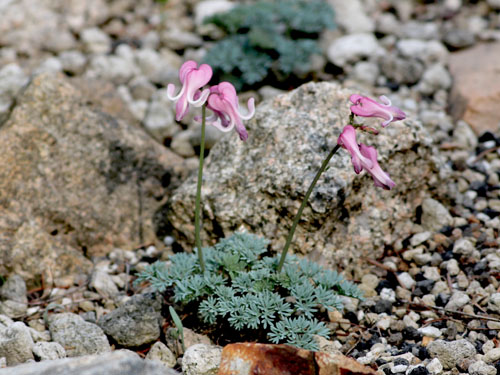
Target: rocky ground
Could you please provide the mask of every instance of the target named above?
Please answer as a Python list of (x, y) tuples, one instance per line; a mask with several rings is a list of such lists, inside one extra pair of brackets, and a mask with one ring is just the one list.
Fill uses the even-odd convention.
[[(271, 237), (273, 249), (279, 249), (294, 212), (325, 152), (332, 146), (349, 114), (347, 98), (355, 91), (373, 96), (386, 95), (409, 115), (407, 121), (393, 124), (369, 142), (377, 145), (384, 166), (398, 186), (390, 192), (375, 190), (369, 177), (354, 176), (345, 153), (334, 160), (298, 229), (294, 250), (339, 270), (358, 283), (367, 296), (363, 302), (345, 299), (345, 311), (330, 313), (331, 341), (320, 341), (322, 351), (345, 354), (388, 374), (448, 374), (495, 375), (500, 365), (500, 237), (500, 116), (496, 108), (500, 90), (497, 58), (500, 54), (500, 1), (448, 0), (434, 3), (405, 0), (328, 0), (336, 11), (338, 28), (321, 35), (322, 54), (315, 64), (321, 83), (310, 83), (288, 94), (269, 86), (240, 95), (259, 99), (256, 118), (248, 124), (250, 139), (244, 144), (209, 127), (208, 146), (211, 154), (206, 173), (204, 236), (206, 243), (241, 228)], [(149, 264), (183, 248), (189, 251), (192, 241), (192, 197), (199, 128), (191, 117), (175, 123), (172, 103), (166, 99), (166, 84), (177, 81), (178, 69), (185, 59), (199, 60), (210, 46), (213, 31), (201, 22), (206, 14), (231, 8), (236, 2), (223, 0), (154, 2), (150, 1), (0, 0), (0, 276), (0, 369), (0, 374), (58, 374), (72, 368), (89, 375), (105, 369), (107, 373), (165, 373), (208, 374), (216, 372), (222, 349), (218, 340), (185, 328), (187, 350), (184, 354), (166, 313), (164, 300), (145, 286), (133, 286), (134, 275)]]

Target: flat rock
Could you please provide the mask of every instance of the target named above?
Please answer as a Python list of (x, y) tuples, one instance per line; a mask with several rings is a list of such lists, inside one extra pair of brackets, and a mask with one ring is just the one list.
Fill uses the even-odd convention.
[[(343, 124), (347, 124), (350, 111), (348, 99), (352, 92), (341, 88), (337, 83), (308, 83), (289, 93), (264, 102), (257, 109), (256, 115), (247, 125), (250, 136), (246, 142), (240, 142), (235, 133), (223, 139), (212, 149), (205, 168), (202, 192), (203, 223), (202, 238), (204, 242), (212, 244), (220, 237), (225, 237), (242, 228), (270, 239), (272, 248), (281, 251), (295, 214), (309, 186), (326, 155), (335, 145)], [(292, 247), (295, 252), (312, 253), (314, 258), (331, 261), (341, 267), (354, 267), (364, 256), (372, 258), (381, 255), (385, 244), (410, 235), (415, 208), (425, 199), (427, 187), (442, 183), (437, 177), (437, 170), (445, 171), (434, 151), (431, 137), (418, 122), (410, 120), (391, 124), (376, 137), (361, 135), (359, 140), (377, 146), (381, 167), (390, 173), (397, 186), (391, 192), (374, 187), (371, 177), (355, 174), (348, 153), (341, 149), (333, 159), (314, 190), (296, 231)], [(189, 250), (194, 242), (194, 207), (197, 176), (191, 175), (173, 194), (164, 210), (169, 226), (174, 228), (177, 237)], [(441, 178), (446, 179), (444, 172)]]
[(57, 278), (89, 271), (91, 264), (83, 255), (103, 255), (115, 248), (133, 249), (145, 243), (157, 243), (153, 221), (154, 213), (162, 204), (166, 191), (164, 187), (169, 182), (175, 166), (180, 166), (180, 158), (156, 142), (140, 128), (121, 121), (100, 110), (88, 106), (85, 98), (61, 76), (44, 74), (34, 78), (22, 95), (17, 98), (17, 103), (9, 118), (0, 129), (0, 212), (0, 274), (5, 276), (16, 272), (28, 281), (43, 273), (47, 281)]
[[(488, 130), (494, 132), (498, 131), (500, 122), (500, 114), (496, 107), (500, 97), (500, 72), (498, 68), (498, 57), (500, 53), (500, 42), (480, 44), (466, 50), (450, 54), (449, 67), (454, 81), (450, 97), (450, 112), (455, 119), (464, 119), (476, 133), (480, 134)], [(480, 61), (480, 69), (477, 68)]]
[(16, 322), (5, 328), (0, 328), (0, 357), (5, 357), (8, 366), (12, 366), (21, 363), (34, 359), (32, 351), (34, 343), (30, 334), (28, 327), (21, 322)]
[(110, 336), (119, 344), (126, 347), (135, 347), (155, 341), (160, 336), (161, 330), (160, 324), (162, 319), (161, 314), (162, 305), (160, 295), (151, 293), (134, 296), (122, 306), (103, 316), (99, 319), (98, 323), (105, 333)]
[(75, 358), (69, 358), (33, 363), (2, 369), (2, 375), (66, 375), (70, 374), (79, 375), (97, 375), (101, 374), (112, 375), (174, 375), (179, 374), (175, 371), (167, 368), (161, 364), (154, 361), (144, 361), (136, 354), (132, 352), (123, 350), (113, 352), (100, 355), (92, 355)]
[(66, 351), (68, 357), (103, 353), (111, 351), (111, 349), (107, 338), (100, 327), (95, 324), (85, 321), (78, 315), (71, 313), (62, 313), (49, 316), (49, 329), (53, 340), (61, 345)]

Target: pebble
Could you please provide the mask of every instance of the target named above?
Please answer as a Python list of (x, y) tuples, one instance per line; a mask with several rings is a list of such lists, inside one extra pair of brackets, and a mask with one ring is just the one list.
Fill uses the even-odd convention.
[(189, 375), (210, 375), (216, 373), (220, 364), (222, 352), (222, 348), (214, 345), (196, 344), (189, 347), (182, 358), (182, 369), (184, 374)]
[(172, 369), (176, 365), (177, 361), (175, 356), (165, 344), (159, 341), (152, 345), (145, 359), (151, 360), (155, 360), (159, 361), (167, 367)]
[(442, 334), (441, 330), (435, 327), (431, 326), (427, 326), (425, 327), (419, 328), (418, 330), (422, 335), (434, 338), (438, 338), (442, 336)]
[(497, 373), (497, 369), (493, 366), (487, 364), (481, 360), (480, 360), (473, 363), (468, 367), (468, 371), (470, 375), (496, 375)]
[(416, 282), (411, 276), (410, 274), (406, 272), (402, 272), (402, 273), (398, 275), (398, 279), (401, 285), (405, 288), (409, 290), (410, 290), (415, 286)]
[(36, 358), (41, 361), (48, 360), (53, 360), (66, 357), (66, 352), (64, 348), (60, 344), (56, 342), (37, 342), (33, 347), (32, 351), (35, 357)]
[(363, 58), (374, 56), (376, 54), (380, 47), (374, 35), (370, 33), (357, 33), (343, 36), (333, 41), (333, 43), (327, 48), (327, 56), (330, 62), (340, 67), (345, 67), (349, 64), (356, 62)]
[(442, 373), (443, 371), (443, 366), (439, 360), (438, 358), (434, 358), (427, 364), (426, 368), (430, 373), (434, 375), (438, 375)]

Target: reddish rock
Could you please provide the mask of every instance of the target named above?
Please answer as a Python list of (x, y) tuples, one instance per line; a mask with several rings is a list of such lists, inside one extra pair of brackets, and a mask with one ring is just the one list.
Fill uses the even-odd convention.
[(473, 48), (451, 54), (449, 62), (450, 69), (454, 82), (450, 98), (450, 112), (455, 119), (464, 119), (478, 135), (487, 130), (495, 132), (499, 129), (500, 119), (500, 113), (497, 109), (497, 104), (500, 99), (500, 71), (498, 63), (500, 52), (500, 42), (478, 45)]
[(321, 352), (314, 352), (286, 345), (259, 344), (257, 343), (238, 343), (228, 345), (223, 349), (221, 362), (218, 375), (337, 375), (358, 374), (371, 375), (377, 373), (372, 369), (360, 364), (353, 359), (339, 354), (332, 354)]

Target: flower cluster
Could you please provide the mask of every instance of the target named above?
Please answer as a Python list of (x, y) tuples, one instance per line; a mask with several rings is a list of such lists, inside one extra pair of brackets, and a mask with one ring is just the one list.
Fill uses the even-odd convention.
[(192, 61), (187, 61), (181, 67), (179, 73), (179, 77), (182, 87), (177, 96), (174, 95), (175, 87), (172, 83), (167, 86), (167, 95), (170, 100), (176, 101), (176, 120), (179, 121), (189, 112), (189, 105), (196, 107), (200, 107), (206, 104), (207, 108), (213, 112), (213, 115), (207, 118), (207, 122), (222, 131), (226, 132), (230, 131), (234, 128), (239, 135), (240, 139), (244, 141), (248, 138), (248, 134), (243, 124), (242, 120), (248, 120), (255, 114), (254, 98), (248, 99), (248, 113), (245, 115), (240, 112), (236, 90), (232, 84), (228, 82), (222, 82), (207, 89), (201, 90), (210, 80), (212, 76), (212, 69), (208, 64), (203, 64), (198, 67), (196, 62)]
[[(375, 186), (389, 190), (395, 186), (388, 173), (384, 172), (378, 163), (377, 156), (377, 151), (374, 147), (366, 145), (362, 143), (358, 144), (356, 137), (356, 131), (355, 127), (347, 124), (344, 128), (338, 139), (338, 144), (350, 153), (355, 173), (359, 174), (362, 170), (366, 170), (373, 178)], [(390, 100), (384, 96), (380, 97), (382, 104), (371, 99), (360, 95), (355, 94), (350, 96), (350, 100), (353, 104), (350, 108), (352, 113), (359, 116), (381, 118), (385, 120), (382, 124), (382, 127), (386, 127), (390, 122), (405, 119), (406, 117), (405, 113), (395, 106), (392, 106)], [(374, 131), (375, 135), (378, 132)]]

